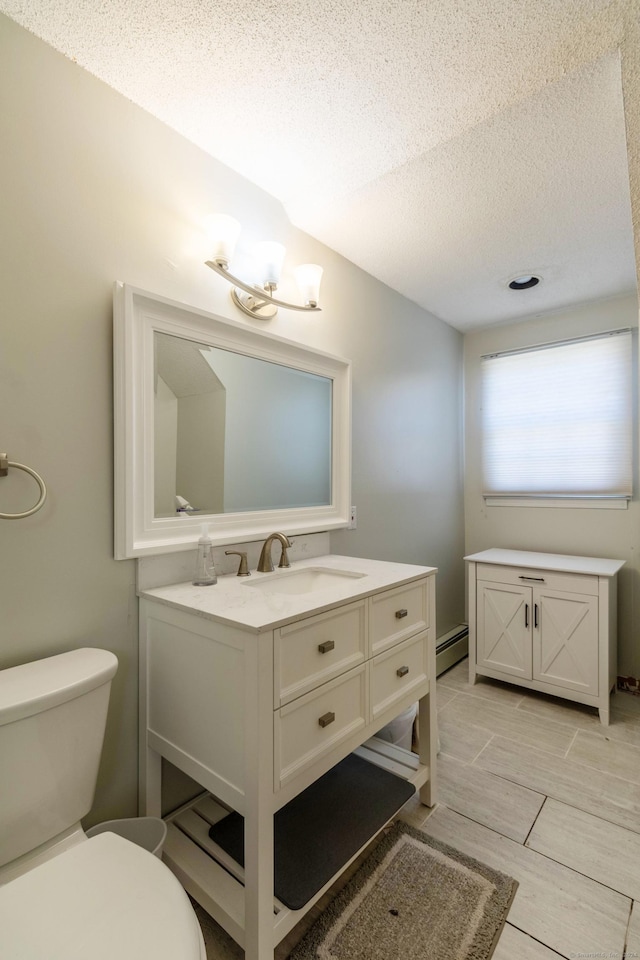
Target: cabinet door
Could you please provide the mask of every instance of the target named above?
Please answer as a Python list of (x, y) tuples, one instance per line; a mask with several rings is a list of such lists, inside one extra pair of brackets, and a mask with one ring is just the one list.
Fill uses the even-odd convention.
[(477, 608), (477, 664), (519, 678), (532, 679), (531, 629), (532, 615), (532, 591), (530, 587), (482, 581), (478, 581)]
[(534, 635), (533, 678), (562, 687), (594, 695), (598, 695), (598, 597), (551, 590), (537, 587), (534, 591)]

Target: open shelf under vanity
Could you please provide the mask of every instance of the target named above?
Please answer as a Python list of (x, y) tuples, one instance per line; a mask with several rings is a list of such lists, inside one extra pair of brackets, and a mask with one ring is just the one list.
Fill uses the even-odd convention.
[[(210, 828), (228, 816), (231, 811), (206, 791), (164, 818), (168, 829), (163, 858), (190, 894), (240, 945), (244, 946), (245, 872), (243, 867), (225, 850), (209, 837)], [(353, 752), (356, 756), (410, 784), (416, 789), (429, 779), (429, 771), (414, 753), (374, 737)], [(286, 936), (395, 816), (401, 805), (381, 822), (377, 823), (363, 843), (341, 862), (339, 867), (300, 909), (291, 909), (275, 897), (273, 901), (273, 943), (274, 947)], [(353, 804), (361, 803), (362, 797), (353, 795)], [(339, 811), (331, 811), (332, 820), (339, 816)]]

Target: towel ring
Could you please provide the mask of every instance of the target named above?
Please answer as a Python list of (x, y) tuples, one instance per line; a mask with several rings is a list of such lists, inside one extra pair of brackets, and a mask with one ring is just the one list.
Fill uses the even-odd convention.
[(47, 493), (45, 482), (36, 471), (25, 465), (17, 462), (9, 461), (5, 453), (0, 453), (0, 478), (7, 475), (9, 467), (21, 470), (32, 476), (36, 481), (40, 490), (40, 497), (36, 504), (30, 509), (26, 511), (18, 513), (0, 513), (0, 519), (21, 519), (30, 516), (39, 510), (43, 505), (45, 501)]

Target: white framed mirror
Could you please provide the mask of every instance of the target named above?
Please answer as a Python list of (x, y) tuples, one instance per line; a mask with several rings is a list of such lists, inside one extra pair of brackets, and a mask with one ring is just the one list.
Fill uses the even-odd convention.
[(350, 515), (351, 374), (348, 361), (118, 282), (114, 289), (115, 555), (119, 559), (186, 550), (197, 541), (202, 524), (208, 523), (212, 540), (218, 545), (258, 540), (277, 530), (293, 535), (347, 527)]

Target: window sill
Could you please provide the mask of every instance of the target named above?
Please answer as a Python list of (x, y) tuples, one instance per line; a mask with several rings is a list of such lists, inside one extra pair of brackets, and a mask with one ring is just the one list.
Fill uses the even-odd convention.
[(492, 496), (484, 495), (485, 506), (562, 508), (569, 509), (574, 508), (605, 509), (628, 510), (629, 498), (596, 498), (582, 497), (552, 498), (528, 496), (517, 497), (499, 496)]

